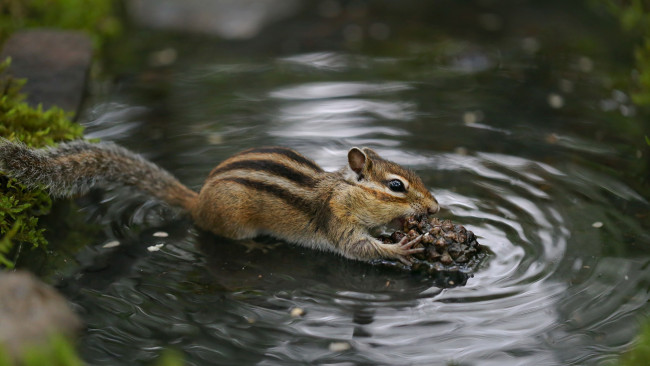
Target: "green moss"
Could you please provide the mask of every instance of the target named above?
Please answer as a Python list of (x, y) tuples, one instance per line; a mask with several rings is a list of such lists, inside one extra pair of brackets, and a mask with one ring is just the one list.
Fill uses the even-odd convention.
[[(634, 103), (643, 109), (646, 115), (650, 106), (650, 2), (643, 0), (622, 1), (618, 0), (591, 0), (598, 5), (603, 5), (607, 8), (608, 12), (618, 19), (623, 29), (630, 34), (636, 37), (639, 41), (634, 51), (635, 61), (635, 76), (629, 86), (631, 98)], [(618, 366), (650, 365), (650, 316), (642, 327), (635, 346), (618, 360)], [(646, 145), (650, 146), (650, 139), (647, 134), (650, 127), (644, 115), (639, 123), (639, 129), (633, 135), (645, 140)], [(647, 188), (648, 180), (647, 176), (650, 163), (646, 152), (645, 163), (639, 169), (639, 174), (645, 182)]]
[(47, 213), (51, 205), (50, 199), (44, 192), (39, 190), (31, 191), (18, 184), (11, 180), (5, 178), (0, 186), (0, 232), (3, 236), (0, 240), (0, 264), (9, 267), (13, 267), (13, 262), (5, 258), (12, 250), (15, 242), (22, 243), (29, 243), (33, 247), (45, 246), (47, 243), (43, 235), (43, 229), (38, 228), (38, 218), (34, 215), (38, 212)]
[[(74, 343), (67, 337), (60, 335), (55, 335), (49, 338), (49, 343), (24, 347), (24, 352), (20, 352), (18, 356), (20, 365), (25, 366), (40, 366), (44, 365), (53, 366), (80, 366), (84, 364), (75, 348)], [(159, 366), (180, 366), (185, 365), (184, 357), (182, 353), (174, 349), (163, 349), (158, 359), (153, 362), (152, 365)], [(0, 344), (0, 366), (12, 366), (16, 365), (9, 352), (3, 349)]]
[[(85, 31), (93, 40), (96, 49), (100, 55), (106, 41), (121, 34), (121, 23), (116, 15), (116, 0), (0, 0), (0, 44), (13, 32), (20, 29), (34, 27), (44, 27), (80, 30)], [(22, 142), (32, 147), (42, 147), (81, 137), (83, 133), (82, 127), (70, 121), (70, 115), (59, 108), (44, 110), (40, 107), (32, 108), (24, 102), (24, 98), (19, 91), (24, 82), (1, 75), (8, 65), (8, 61), (0, 63), (0, 137)], [(10, 253), (16, 253), (16, 243), (24, 243), (31, 247), (40, 247), (46, 244), (43, 234), (43, 230), (38, 227), (38, 215), (47, 214), (52, 202), (45, 192), (28, 190), (16, 182), (0, 175), (0, 266), (12, 267), (15, 260), (9, 260)]]
[[(79, 357), (73, 345), (69, 339), (63, 336), (52, 336), (48, 344), (38, 346), (28, 347), (20, 357), (20, 365), (27, 366), (39, 366), (43, 365), (60, 366), (80, 366), (84, 364)], [(11, 359), (8, 353), (0, 348), (0, 366), (10, 366), (15, 364)]]
[[(41, 147), (53, 144), (58, 141), (74, 139), (82, 136), (83, 128), (69, 119), (71, 115), (59, 108), (54, 108), (44, 111), (39, 104), (38, 108), (33, 108), (24, 102), (24, 95), (18, 93), (24, 82), (4, 75), (0, 80), (0, 136), (13, 140), (21, 141), (30, 146)], [(4, 71), (9, 64), (8, 60), (0, 64), (0, 74)]]
[(618, 19), (623, 29), (627, 32), (641, 40), (634, 52), (637, 76), (634, 81), (631, 97), (635, 104), (642, 106), (650, 106), (650, 2), (642, 0), (621, 1), (619, 0), (591, 0), (596, 4), (605, 6), (608, 12)]
[(636, 344), (630, 351), (623, 355), (619, 361), (619, 366), (629, 366), (646, 365), (650, 365), (650, 321), (646, 321), (637, 340)]
[(650, 28), (643, 44), (635, 49), (635, 55), (637, 70), (638, 72), (637, 87), (632, 95), (632, 99), (636, 104), (646, 106), (650, 105)]
[(165, 349), (162, 353), (160, 357), (154, 365), (161, 366), (181, 366), (185, 364), (183, 354), (178, 351), (171, 349)]
[(115, 15), (114, 0), (2, 0), (0, 4), (0, 41), (4, 41), (4, 37), (21, 28), (38, 27), (48, 27), (64, 29), (84, 30), (91, 36), (97, 49), (101, 49), (106, 39), (116, 36), (121, 32), (121, 24)]
[(639, 157), (623, 174), (634, 177), (638, 185), (633, 187), (644, 194), (650, 190), (650, 179), (647, 174), (650, 169), (650, 151), (647, 144), (650, 131), (650, 124), (647, 119), (650, 112), (650, 0), (587, 0), (597, 10), (603, 10), (620, 23), (621, 27), (635, 42), (634, 50), (629, 52), (634, 54), (634, 65), (632, 70), (628, 70), (622, 75), (615, 76), (619, 81), (621, 88), (628, 91), (631, 99), (638, 108), (638, 118), (628, 119), (626, 123), (621, 123), (623, 119), (615, 120), (610, 114), (606, 120), (613, 129), (625, 130), (627, 136), (631, 136), (634, 140), (628, 141)]
[[(83, 127), (70, 121), (67, 113), (58, 108), (52, 108), (43, 112), (42, 107), (32, 108), (24, 102), (24, 96), (18, 93), (23, 82), (1, 75), (10, 62), (6, 61), (0, 64), (0, 137), (23, 142), (30, 146), (37, 147), (53, 145), (57, 142), (79, 138), (83, 135)], [(40, 190), (29, 190), (14, 180), (6, 177), (1, 177), (0, 182), (0, 266), (13, 267), (13, 262), (8, 257), (16, 243), (25, 243), (32, 247), (44, 246), (46, 241), (43, 235), (43, 230), (38, 227), (38, 216), (49, 212), (51, 205), (51, 200), (45, 192)]]

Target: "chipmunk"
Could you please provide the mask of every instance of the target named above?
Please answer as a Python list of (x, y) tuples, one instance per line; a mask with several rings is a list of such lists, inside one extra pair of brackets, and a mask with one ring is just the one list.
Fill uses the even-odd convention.
[(354, 260), (396, 259), (408, 265), (410, 255), (424, 250), (415, 246), (422, 237), (407, 242), (407, 236), (397, 244), (384, 244), (370, 234), (370, 229), (410, 215), (436, 213), (439, 208), (438, 202), (415, 173), (381, 157), (369, 148), (351, 148), (348, 153), (348, 165), (335, 172), (326, 172), (314, 162), (293, 150), (281, 147), (262, 147), (245, 150), (223, 161), (211, 171), (199, 193), (191, 190), (162, 168), (134, 153), (112, 143), (91, 143), (81, 140), (60, 144), (57, 148), (31, 149), (22, 144), (1, 140), (0, 145), (0, 171), (32, 187), (44, 187), (54, 196), (70, 196), (84, 193), (92, 187), (119, 184), (133, 186), (169, 204), (186, 210), (200, 228), (231, 239), (243, 239), (266, 235), (303, 246), (335, 252)]

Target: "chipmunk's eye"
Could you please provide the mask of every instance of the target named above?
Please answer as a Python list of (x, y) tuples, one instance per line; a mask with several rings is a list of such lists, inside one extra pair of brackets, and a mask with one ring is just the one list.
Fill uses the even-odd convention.
[(393, 179), (388, 182), (388, 185), (389, 189), (395, 192), (404, 192), (406, 191), (404, 183), (401, 180), (397, 179)]

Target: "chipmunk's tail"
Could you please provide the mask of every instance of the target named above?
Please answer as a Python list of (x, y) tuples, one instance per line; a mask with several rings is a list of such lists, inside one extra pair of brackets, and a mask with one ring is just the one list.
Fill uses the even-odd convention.
[(138, 155), (112, 143), (91, 143), (81, 140), (61, 144), (54, 148), (32, 149), (21, 143), (16, 143), (0, 138), (0, 171), (28, 186), (45, 188), (54, 196), (71, 196), (81, 194), (96, 186), (103, 187), (118, 185), (133, 186), (172, 205), (181, 207), (191, 212), (199, 195), (181, 183), (167, 171)]

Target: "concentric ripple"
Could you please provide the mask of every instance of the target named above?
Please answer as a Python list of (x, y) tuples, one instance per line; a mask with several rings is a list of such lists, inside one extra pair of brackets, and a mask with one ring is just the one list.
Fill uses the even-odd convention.
[[(455, 75), (444, 90), (425, 82), (387, 80), (372, 83), (353, 79), (356, 68), (400, 68), (407, 61), (366, 58), (337, 53), (298, 54), (243, 68), (217, 64), (173, 76), (178, 89), (166, 106), (174, 115), (153, 125), (141, 124), (137, 134), (130, 134), (135, 116), (116, 113), (132, 108), (110, 104), (95, 106), (96, 123), (88, 125), (89, 135), (115, 140), (150, 156), (195, 187), (218, 161), (239, 150), (264, 143), (294, 147), (329, 170), (341, 167), (350, 146), (372, 146), (383, 156), (416, 170), (444, 208), (439, 215), (467, 226), (493, 254), (474, 274), (458, 284), (347, 260), (266, 239), (243, 243), (231, 242), (197, 231), (183, 219), (150, 227), (135, 219), (128, 227), (106, 233), (104, 240), (78, 254), (82, 264), (60, 286), (81, 311), (89, 329), (80, 340), (84, 358), (92, 365), (140, 364), (154, 360), (165, 347), (181, 350), (189, 365), (220, 364), (288, 365), (293, 364), (418, 365), (544, 365), (597, 364), (612, 357), (630, 343), (637, 329), (637, 316), (648, 308), (648, 254), (628, 255), (628, 246), (648, 244), (647, 225), (629, 213), (630, 206), (647, 210), (649, 202), (622, 181), (585, 159), (615, 159), (610, 149), (582, 150), (547, 141), (549, 130), (507, 116), (485, 114), (480, 124), (462, 119), (462, 106), (483, 95), (480, 89), (475, 96), (462, 87), (470, 74)], [(244, 82), (227, 92), (222, 88), (236, 80), (254, 79), (267, 70), (285, 72), (286, 65), (299, 65), (295, 79), (253, 87)], [(141, 145), (141, 135), (162, 129), (165, 143)], [(122, 206), (111, 199), (85, 207), (92, 211), (93, 205), (120, 212)], [(569, 126), (552, 132), (570, 138), (576, 134)], [(121, 242), (115, 249), (101, 246), (112, 238)], [(211, 91), (217, 91), (220, 109), (211, 103)], [(303, 309), (304, 315), (291, 316), (291, 309)], [(165, 237), (152, 235), (159, 230), (170, 234)], [(435, 100), (457, 100), (455, 105)], [(514, 104), (508, 115), (518, 115)], [(159, 250), (146, 250), (160, 243)]]

